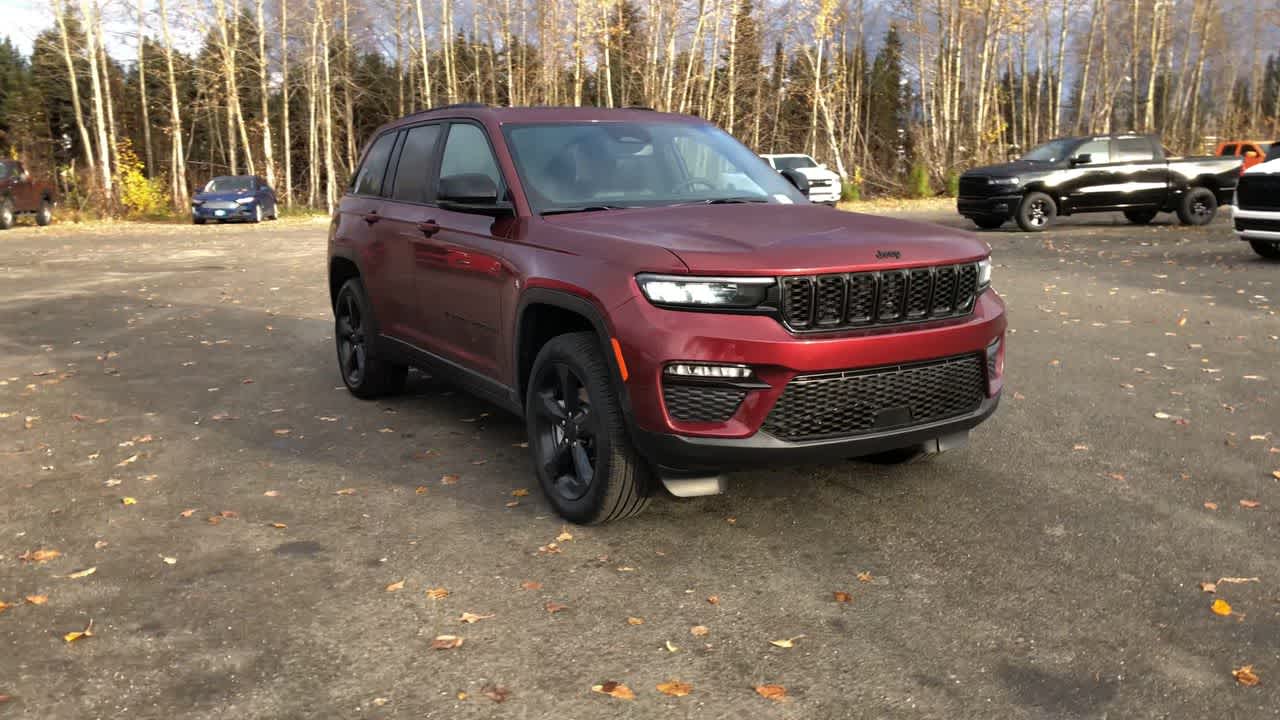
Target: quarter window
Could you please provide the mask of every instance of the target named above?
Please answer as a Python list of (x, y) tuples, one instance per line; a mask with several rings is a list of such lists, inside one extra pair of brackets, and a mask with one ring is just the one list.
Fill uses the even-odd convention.
[(376, 196), (381, 194), (383, 180), (387, 164), (395, 138), (395, 132), (389, 132), (382, 135), (375, 140), (367, 155), (353, 186), (355, 194)]
[(428, 194), (430, 175), (434, 162), (436, 145), (441, 126), (434, 124), (413, 127), (407, 131), (396, 169), (392, 196), (395, 201), (425, 203), (430, 201)]
[(466, 174), (486, 174), (500, 190), (503, 186), (501, 174), (483, 130), (474, 125), (463, 123), (454, 123), (450, 128), (441, 163), (440, 178)]

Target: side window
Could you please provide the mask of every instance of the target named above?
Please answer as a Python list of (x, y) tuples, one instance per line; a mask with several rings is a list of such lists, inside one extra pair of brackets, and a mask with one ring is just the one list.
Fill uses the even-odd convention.
[(353, 184), (353, 192), (358, 195), (367, 195), (376, 196), (381, 193), (384, 175), (393, 144), (396, 136), (396, 132), (387, 132), (377, 138), (366, 155), (364, 162)]
[(475, 125), (463, 123), (456, 123), (451, 125), (441, 161), (440, 178), (466, 174), (482, 174), (490, 177), (501, 192), (503, 185), (499, 169), (483, 130)]
[(430, 176), (434, 163), (437, 140), (440, 133), (440, 125), (433, 124), (413, 127), (406, 132), (403, 145), (395, 171), (392, 200), (417, 203), (425, 203), (433, 199), (429, 196)]
[(1125, 138), (1114, 141), (1115, 149), (1112, 162), (1138, 162), (1151, 161), (1154, 157), (1150, 142), (1145, 138)]
[(1234, 156), (1237, 151), (1237, 144), (1225, 144), (1219, 153), (1219, 156)]
[(1085, 143), (1078, 148), (1075, 152), (1076, 158), (1087, 153), (1091, 156), (1089, 164), (1094, 165), (1107, 163), (1111, 162), (1109, 146), (1109, 141), (1105, 140), (1094, 140)]

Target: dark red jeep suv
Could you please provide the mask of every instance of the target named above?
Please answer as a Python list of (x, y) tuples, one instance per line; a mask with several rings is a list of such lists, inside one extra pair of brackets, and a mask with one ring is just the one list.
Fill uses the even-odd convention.
[(725, 132), (697, 118), (642, 110), (451, 106), (411, 115), (377, 130), (330, 225), (329, 276), (339, 367), (348, 389), (368, 399), (401, 389), (409, 366), (422, 367), (524, 417), (536, 476), (554, 509), (570, 521), (595, 524), (641, 511), (660, 483), (679, 497), (722, 491), (724, 470), (767, 463), (862, 456), (893, 463), (959, 446), (997, 407), (1002, 385), (1005, 321), (1003, 302), (990, 286), (989, 246), (965, 232), (814, 206), (782, 176)]

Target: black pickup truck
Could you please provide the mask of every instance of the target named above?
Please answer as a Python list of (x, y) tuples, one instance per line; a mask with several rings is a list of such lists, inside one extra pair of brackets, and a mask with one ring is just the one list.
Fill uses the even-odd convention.
[(1089, 212), (1120, 211), (1134, 224), (1147, 224), (1160, 212), (1176, 212), (1182, 224), (1199, 226), (1212, 221), (1219, 205), (1230, 203), (1240, 173), (1241, 159), (1232, 157), (1168, 157), (1158, 139), (1152, 135), (1118, 135), (1060, 138), (1035, 148), (1014, 162), (971, 169), (962, 175), (959, 182), (958, 212), (984, 229), (996, 229), (1012, 217), (1025, 232), (1044, 231), (1058, 216)]

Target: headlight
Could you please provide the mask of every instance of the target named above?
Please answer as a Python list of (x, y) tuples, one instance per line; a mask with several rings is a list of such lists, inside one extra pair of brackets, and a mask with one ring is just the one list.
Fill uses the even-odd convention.
[(251, 195), (250, 197), (242, 197), (235, 200), (236, 204), (245, 205), (253, 203), (257, 199)]
[(992, 272), (992, 264), (989, 257), (979, 261), (978, 266), (978, 282), (979, 292), (989, 287), (991, 282)]
[(694, 307), (750, 308), (758, 306), (766, 299), (770, 288), (777, 284), (774, 278), (753, 277), (737, 278), (706, 278), (641, 274), (636, 279), (644, 295), (655, 305)]
[(1019, 178), (1015, 177), (994, 177), (988, 179), (988, 184), (999, 185), (1019, 185)]
[(199, 199), (193, 199), (191, 202), (192, 206), (194, 207), (202, 205), (204, 201)]

